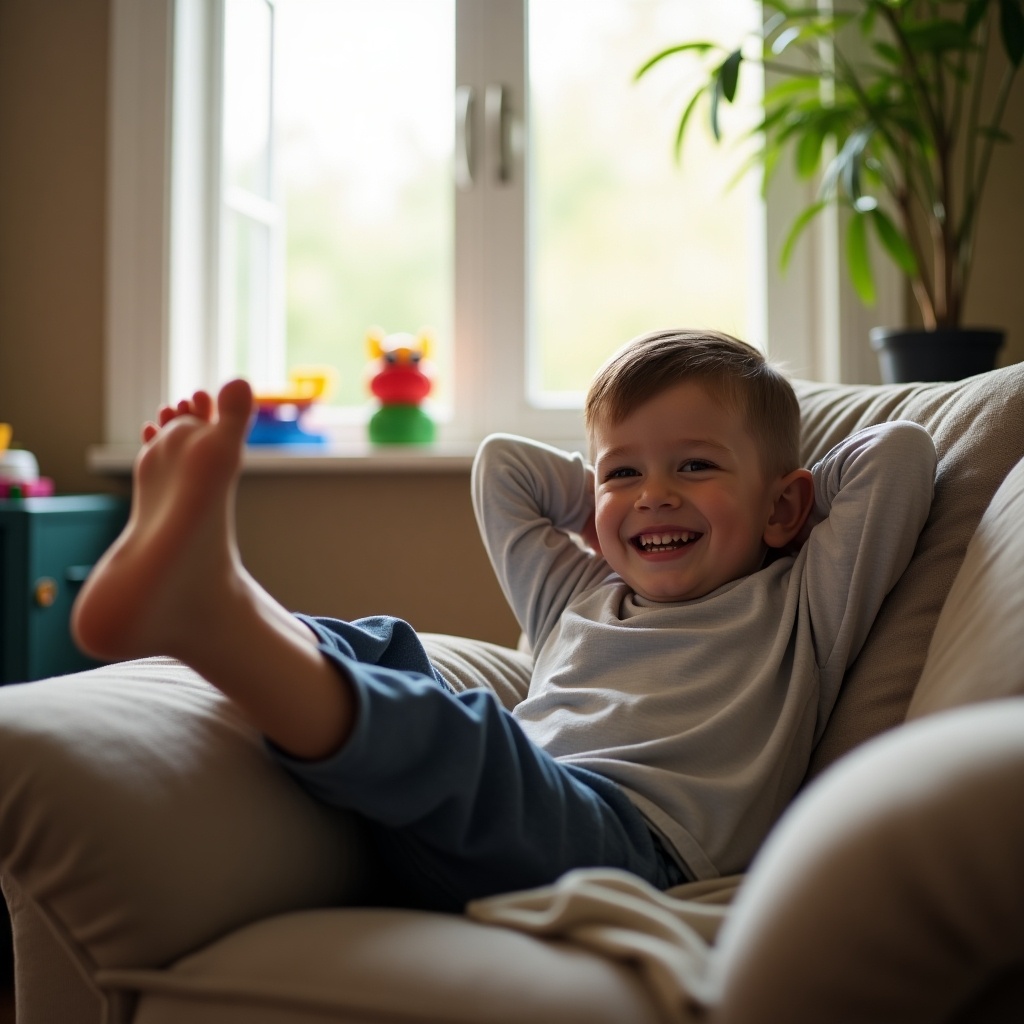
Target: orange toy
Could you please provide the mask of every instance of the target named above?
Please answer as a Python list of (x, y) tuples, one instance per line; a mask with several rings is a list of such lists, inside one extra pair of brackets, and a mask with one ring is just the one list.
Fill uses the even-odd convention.
[(305, 429), (301, 421), (304, 414), (315, 403), (325, 397), (329, 392), (334, 380), (334, 370), (329, 367), (297, 367), (289, 373), (290, 386), (279, 391), (259, 391), (254, 394), (256, 415), (247, 440), (250, 445), (275, 445), (322, 444), (326, 442), (325, 436)]

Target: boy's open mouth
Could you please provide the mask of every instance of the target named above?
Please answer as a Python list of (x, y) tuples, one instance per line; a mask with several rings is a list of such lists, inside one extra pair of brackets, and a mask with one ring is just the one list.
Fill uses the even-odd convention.
[(633, 546), (643, 553), (659, 553), (677, 550), (697, 540), (702, 534), (689, 531), (674, 531), (658, 533), (641, 534), (631, 539)]

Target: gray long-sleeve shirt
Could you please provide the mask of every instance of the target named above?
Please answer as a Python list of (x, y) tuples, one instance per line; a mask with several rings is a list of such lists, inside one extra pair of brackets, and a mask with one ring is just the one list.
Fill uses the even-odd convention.
[(600, 556), (581, 548), (572, 535), (584, 529), (594, 510), (594, 475), (582, 457), (523, 439), (498, 434), (483, 443), (474, 466), (472, 498), (484, 541), (501, 585), (536, 657), (529, 693), (513, 712), (530, 738), (557, 759), (595, 771), (617, 783), (676, 854), (687, 873), (698, 879), (743, 871), (803, 779), (811, 753), (833, 709), (845, 671), (860, 650), (883, 599), (907, 566), (930, 508), (936, 462), (934, 446), (925, 430), (907, 422), (871, 427), (840, 444), (813, 468), (817, 525), (798, 555), (779, 557), (756, 572), (691, 601), (655, 604), (636, 595)]

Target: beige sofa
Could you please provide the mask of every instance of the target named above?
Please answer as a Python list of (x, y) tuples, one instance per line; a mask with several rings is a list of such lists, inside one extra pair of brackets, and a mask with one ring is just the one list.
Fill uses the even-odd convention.
[[(475, 903), (462, 917), (388, 909), (355, 820), (317, 806), (269, 760), (257, 738), (217, 693), (176, 663), (158, 658), (0, 690), (0, 875), (13, 920), (18, 1024), (109, 1022), (217, 1024), (437, 1022), (741, 1022), (1024, 1021), (1024, 453), (1024, 365), (954, 384), (872, 387), (800, 384), (808, 462), (858, 426), (895, 417), (915, 419), (933, 432), (940, 458), (933, 511), (909, 569), (891, 594), (848, 680), (809, 773), (810, 783), (777, 826), (744, 879), (717, 879), (660, 895), (615, 872), (580, 872), (545, 890)], [(473, 641), (431, 637), (433, 655), (451, 678), (494, 687), (509, 705), (528, 683), (529, 657)]]

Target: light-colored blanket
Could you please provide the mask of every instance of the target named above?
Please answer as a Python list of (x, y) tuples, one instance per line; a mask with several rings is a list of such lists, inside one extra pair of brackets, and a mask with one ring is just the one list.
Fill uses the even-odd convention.
[(691, 1020), (695, 1004), (705, 1006), (715, 1002), (715, 984), (708, 969), (710, 950), (740, 883), (739, 876), (681, 886), (666, 893), (656, 889), (629, 873), (610, 869), (585, 869), (568, 873), (551, 886), (474, 901), (467, 908), (468, 915), (478, 921), (518, 929), (532, 934), (569, 941), (630, 965), (640, 972), (669, 1021)]

